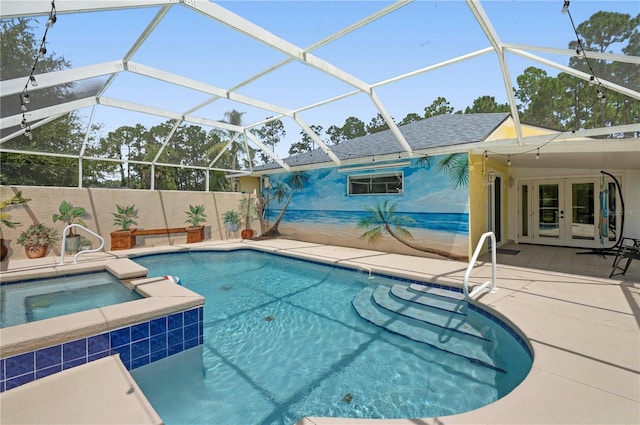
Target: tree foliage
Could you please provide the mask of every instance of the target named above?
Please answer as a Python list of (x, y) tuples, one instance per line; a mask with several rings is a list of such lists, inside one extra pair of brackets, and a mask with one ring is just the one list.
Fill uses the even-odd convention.
[[(311, 136), (305, 131), (301, 130), (300, 132), (301, 138), (300, 140), (292, 144), (289, 150), (289, 155), (293, 155), (298, 154), (304, 152), (312, 151), (315, 147), (315, 143)], [(317, 136), (322, 135), (323, 127), (319, 125), (311, 125), (310, 127)]]
[(424, 108), (424, 118), (429, 118), (437, 115), (453, 113), (454, 109), (446, 98), (442, 97), (437, 97), (432, 103), (432, 104)]
[[(264, 144), (272, 150), (270, 151), (275, 151), (276, 146), (286, 135), (286, 131), (281, 120), (277, 119), (278, 120), (269, 121), (260, 127), (252, 130), (252, 133), (258, 137), (261, 141)], [(271, 157), (261, 150), (257, 152), (259, 153), (260, 160), (264, 163), (271, 161)], [(267, 117), (268, 119), (272, 117)]]
[(389, 124), (385, 120), (381, 113), (378, 113), (375, 117), (374, 116), (366, 127), (367, 134), (371, 134), (389, 129)]

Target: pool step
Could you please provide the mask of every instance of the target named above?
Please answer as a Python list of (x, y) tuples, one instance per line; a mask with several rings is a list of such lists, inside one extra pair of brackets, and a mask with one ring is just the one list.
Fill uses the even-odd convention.
[(423, 285), (413, 284), (407, 286), (398, 284), (391, 287), (390, 292), (397, 298), (421, 305), (438, 309), (449, 312), (466, 315), (467, 309), (467, 305), (463, 294), (436, 288), (431, 288)]
[[(467, 322), (466, 307), (462, 306), (463, 301), (455, 294), (451, 297), (447, 294), (430, 294), (426, 291), (408, 292), (406, 285), (395, 285), (391, 287), (381, 285), (376, 287), (369, 286), (360, 291), (352, 301), (352, 305), (361, 318), (391, 332), (431, 346), (442, 351), (465, 358), (474, 365), (487, 367), (500, 372), (506, 373), (487, 353), (492, 352), (493, 343)], [(397, 294), (409, 296), (410, 300), (399, 298)]]
[(451, 306), (452, 310), (446, 310), (440, 307), (433, 307), (423, 303), (427, 300), (421, 299), (421, 303), (400, 298), (396, 298), (396, 287), (400, 285), (395, 285), (390, 289), (383, 286), (379, 286), (373, 291), (372, 296), (373, 300), (379, 307), (403, 316), (415, 319), (432, 326), (439, 328), (443, 331), (449, 331), (454, 332), (471, 337), (486, 340), (480, 332), (469, 325), (466, 319), (466, 313), (459, 313), (463, 308), (457, 304)]

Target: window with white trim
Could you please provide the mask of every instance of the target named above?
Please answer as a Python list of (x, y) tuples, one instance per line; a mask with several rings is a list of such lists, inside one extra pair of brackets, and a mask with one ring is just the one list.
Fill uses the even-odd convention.
[(403, 172), (393, 172), (391, 173), (368, 174), (366, 175), (348, 176), (348, 195), (390, 194), (403, 194)]

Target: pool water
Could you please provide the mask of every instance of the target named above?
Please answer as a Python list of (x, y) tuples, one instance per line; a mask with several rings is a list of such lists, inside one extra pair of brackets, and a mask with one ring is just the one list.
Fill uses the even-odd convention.
[(351, 302), (362, 289), (370, 285), (391, 285), (399, 282), (379, 275), (370, 280), (368, 274), (249, 250), (232, 252), (194, 252), (146, 256), (133, 259), (149, 269), (149, 276), (170, 274), (180, 277), (182, 284), (205, 297), (204, 345), (180, 356), (174, 356), (132, 371), (134, 378), (166, 424), (292, 424), (306, 416), (322, 416), (360, 418), (410, 418), (442, 416), (468, 411), (488, 404), (507, 394), (524, 379), (531, 366), (530, 353), (501, 327), (477, 312), (469, 311), (470, 318), (497, 342), (490, 353), (507, 373), (473, 364), (466, 359), (389, 332), (364, 320), (355, 312)]
[(26, 281), (0, 285), (0, 327), (7, 327), (32, 322), (134, 300), (141, 299), (142, 296), (126, 287), (114, 276), (107, 272), (99, 272), (52, 278)]

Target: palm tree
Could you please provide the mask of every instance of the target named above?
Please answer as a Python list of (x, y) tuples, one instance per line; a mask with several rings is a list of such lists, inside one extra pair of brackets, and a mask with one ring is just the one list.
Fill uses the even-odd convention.
[[(239, 161), (238, 158), (238, 153), (241, 149), (237, 139), (233, 140), (233, 137), (237, 135), (234, 132), (223, 130), (215, 130), (214, 135), (221, 139), (221, 141), (232, 139), (229, 151), (230, 161), (230, 169), (237, 170)], [(237, 126), (242, 126), (242, 117), (245, 113), (234, 110), (224, 112), (224, 118), (220, 121)], [(220, 185), (223, 190), (233, 191), (238, 189), (237, 179), (229, 179), (227, 184), (220, 182)]]
[(367, 239), (369, 244), (373, 245), (380, 241), (385, 232), (404, 245), (420, 251), (439, 255), (448, 258), (456, 260), (466, 260), (466, 257), (440, 250), (422, 246), (406, 241), (414, 239), (409, 231), (403, 227), (416, 222), (410, 217), (396, 214), (397, 203), (390, 205), (388, 200), (381, 205), (378, 201), (375, 207), (365, 205), (364, 208), (371, 215), (361, 218), (356, 226), (360, 229), (366, 229), (366, 232), (361, 235), (359, 239)]
[[(288, 186), (281, 182), (275, 186), (272, 199), (277, 198), (280, 203), (288, 193), (288, 197), (278, 217), (272, 227), (268, 231), (263, 234), (266, 236), (278, 236), (279, 234), (278, 227), (292, 198), (294, 193), (299, 190), (302, 190), (307, 183), (308, 183), (309, 177), (308, 173), (304, 171), (297, 171), (290, 174), (287, 180)], [(289, 186), (291, 190), (288, 189)]]
[[(231, 111), (225, 112), (223, 121), (229, 124), (237, 126), (242, 126), (242, 117), (244, 114), (244, 112), (239, 112), (234, 109)], [(237, 169), (238, 161), (238, 156), (237, 158), (238, 150), (238, 141), (233, 141), (230, 146), (231, 156), (231, 167), (233, 170)], [(230, 139), (234, 135), (229, 135)]]

